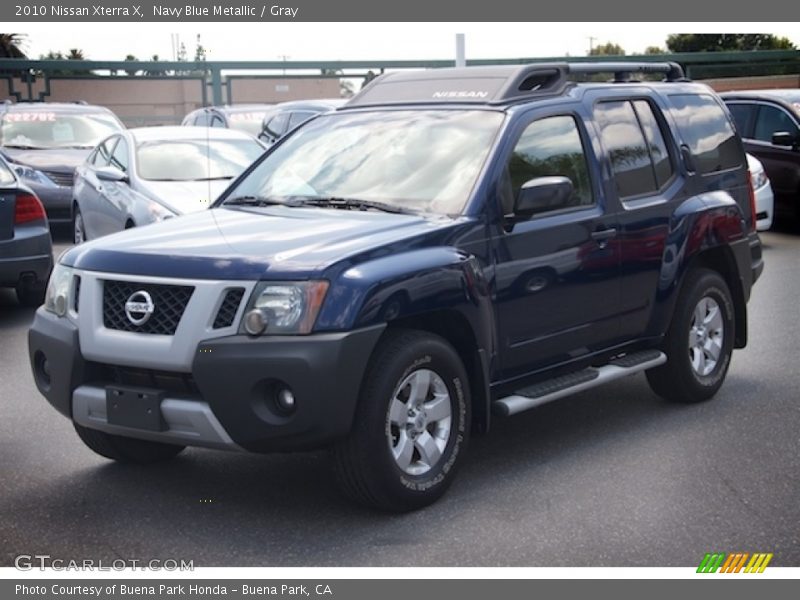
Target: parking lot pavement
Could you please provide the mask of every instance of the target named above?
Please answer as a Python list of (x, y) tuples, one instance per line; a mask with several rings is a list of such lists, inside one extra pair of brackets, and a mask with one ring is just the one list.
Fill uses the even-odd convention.
[(0, 515), (0, 566), (12, 565), (15, 555), (41, 553), (64, 559), (184, 559), (205, 566), (695, 566), (708, 551), (772, 552), (774, 566), (800, 566), (800, 417), (798, 357), (800, 333), (797, 304), (800, 291), (800, 236), (795, 233), (764, 234), (766, 268), (750, 302), (750, 345), (735, 353), (727, 382), (714, 400), (697, 406), (669, 406), (653, 395), (641, 375), (546, 405), (513, 418), (495, 421), (491, 433), (474, 439), (462, 472), (450, 492), (436, 505), (409, 515), (388, 515), (359, 509), (340, 497), (334, 488), (325, 453), (258, 456), (190, 449), (171, 463), (150, 467), (123, 467), (101, 459), (82, 446), (67, 420), (56, 413), (35, 390), (26, 355), (26, 331), (34, 311), (18, 308), (12, 293), (0, 290)]

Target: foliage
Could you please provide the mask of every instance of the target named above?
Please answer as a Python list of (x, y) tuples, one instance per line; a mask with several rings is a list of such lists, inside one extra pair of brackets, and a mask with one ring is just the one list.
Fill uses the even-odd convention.
[(698, 52), (731, 51), (776, 50), (788, 50), (795, 49), (794, 45), (788, 38), (776, 36), (772, 34), (673, 34), (668, 36), (666, 43), (668, 48), (672, 52)]
[(589, 53), (590, 56), (620, 56), (625, 55), (625, 51), (619, 44), (608, 42), (604, 44), (601, 44), (592, 48)]

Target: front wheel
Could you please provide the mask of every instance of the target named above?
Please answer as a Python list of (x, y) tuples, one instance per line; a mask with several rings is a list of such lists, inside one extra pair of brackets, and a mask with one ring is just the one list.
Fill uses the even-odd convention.
[(469, 384), (463, 364), (453, 347), (439, 336), (417, 330), (401, 330), (389, 333), (378, 346), (368, 366), (350, 436), (334, 448), (335, 472), (343, 491), (358, 502), (381, 509), (400, 512), (421, 508), (436, 501), (451, 484), (468, 441), (470, 416)]
[(697, 269), (688, 273), (682, 292), (678, 298), (674, 316), (663, 347), (668, 359), (666, 364), (647, 371), (647, 377), (651, 387), (657, 394), (668, 401), (684, 403), (695, 403), (710, 399), (721, 387), (729, 367), (734, 343), (734, 309), (730, 291), (725, 281), (717, 272), (706, 269)]
[(87, 240), (84, 223), (81, 211), (77, 203), (74, 205), (73, 218), (73, 240), (75, 245), (80, 244)]

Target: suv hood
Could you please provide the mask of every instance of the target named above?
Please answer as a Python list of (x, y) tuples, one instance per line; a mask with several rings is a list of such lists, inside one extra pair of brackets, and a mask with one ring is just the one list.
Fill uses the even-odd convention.
[(456, 221), (446, 217), (429, 217), (351, 210), (275, 206), (257, 209), (239, 208), (216, 208), (168, 220), (161, 223), (128, 230), (77, 246), (66, 253), (61, 260), (62, 264), (88, 270), (162, 277), (241, 280), (276, 279), (304, 279), (319, 275), (328, 267), (344, 259), (369, 251), (379, 252), (383, 256), (392, 252), (387, 246), (414, 237), (452, 227)]
[(14, 162), (42, 170), (62, 172), (71, 172), (84, 161), (92, 149), (60, 148), (27, 150), (3, 147), (2, 152)]

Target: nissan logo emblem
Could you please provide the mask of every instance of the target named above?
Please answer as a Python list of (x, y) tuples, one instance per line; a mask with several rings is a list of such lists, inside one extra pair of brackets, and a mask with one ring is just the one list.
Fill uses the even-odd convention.
[(155, 310), (155, 306), (149, 293), (143, 290), (139, 290), (130, 295), (125, 304), (125, 312), (129, 321), (134, 325), (138, 326), (142, 325), (148, 321)]

